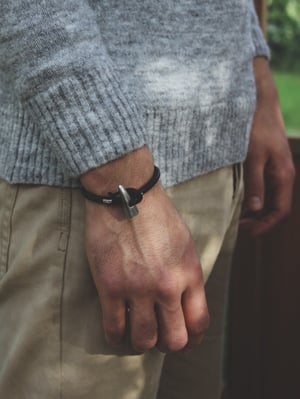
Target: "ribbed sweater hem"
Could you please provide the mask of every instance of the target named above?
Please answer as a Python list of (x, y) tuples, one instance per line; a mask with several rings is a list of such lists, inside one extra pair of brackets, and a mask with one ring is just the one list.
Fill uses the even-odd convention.
[(144, 137), (145, 133), (139, 110), (135, 107), (135, 102), (131, 100), (124, 93), (119, 80), (115, 75), (112, 69), (105, 65), (99, 70), (93, 69), (85, 73), (73, 71), (72, 76), (24, 101), (24, 107), (48, 144), (55, 153), (59, 161), (63, 165), (70, 177), (76, 177), (92, 168), (116, 158), (144, 144)]
[[(153, 154), (155, 162), (161, 169), (161, 179), (164, 186), (168, 187), (213, 170), (243, 161), (246, 157), (249, 135), (256, 102), (241, 98), (227, 103), (220, 103), (202, 109), (155, 107), (143, 108), (145, 124), (148, 135), (153, 140), (147, 142)], [(18, 183), (74, 187), (78, 187), (78, 178), (72, 178), (64, 168), (42, 136), (36, 142), (36, 133), (34, 127), (24, 116), (19, 115), (18, 120), (22, 120), (23, 134), (18, 136), (19, 143), (10, 143), (10, 148), (4, 145), (0, 145), (0, 173), (1, 177), (11, 183)], [(128, 151), (138, 148), (138, 146), (132, 146)], [(35, 138), (30, 146), (30, 139)], [(2, 114), (1, 121), (6, 118)], [(30, 167), (27, 166), (30, 157)], [(14, 131), (14, 126), (9, 127)]]

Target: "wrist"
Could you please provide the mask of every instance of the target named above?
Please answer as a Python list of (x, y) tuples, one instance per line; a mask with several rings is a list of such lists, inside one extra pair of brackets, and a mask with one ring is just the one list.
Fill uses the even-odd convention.
[(272, 75), (268, 60), (263, 57), (255, 57), (253, 63), (254, 73), (256, 85), (257, 97), (257, 101), (265, 101), (265, 100), (270, 102), (278, 100), (278, 95), (277, 91)]
[(81, 191), (84, 197), (90, 201), (98, 204), (99, 205), (112, 206), (121, 205), (126, 216), (131, 219), (138, 214), (138, 210), (136, 205), (140, 203), (143, 199), (144, 194), (146, 193), (154, 187), (158, 181), (160, 177), (160, 172), (158, 168), (154, 166), (153, 174), (150, 180), (145, 183), (144, 185), (138, 188), (136, 187), (128, 187), (126, 188), (121, 185), (118, 186), (118, 192), (110, 192), (105, 195), (98, 195), (85, 189), (84, 187), (81, 187)]
[(143, 146), (143, 147), (121, 157), (106, 164), (87, 172), (80, 177), (80, 182), (85, 189), (99, 195), (105, 195), (109, 192), (117, 192), (119, 185), (126, 187), (140, 187), (152, 177), (154, 165), (152, 156), (147, 146)]

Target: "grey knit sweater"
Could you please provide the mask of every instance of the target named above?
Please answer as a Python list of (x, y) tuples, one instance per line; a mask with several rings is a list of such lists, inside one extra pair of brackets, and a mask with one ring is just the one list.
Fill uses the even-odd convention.
[(0, 176), (10, 182), (71, 186), (76, 186), (80, 174), (142, 146), (148, 144), (162, 172), (163, 183), (167, 186), (220, 167), (244, 160), (255, 106), (255, 87), (252, 68), (253, 57), (257, 55), (269, 56), (269, 51), (260, 30), (251, 0), (0, 0)]

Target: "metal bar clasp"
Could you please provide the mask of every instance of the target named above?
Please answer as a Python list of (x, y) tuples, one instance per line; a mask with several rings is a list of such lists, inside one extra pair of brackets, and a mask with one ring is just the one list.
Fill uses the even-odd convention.
[(118, 186), (118, 191), (121, 198), (122, 204), (123, 209), (126, 216), (131, 219), (132, 218), (138, 215), (139, 212), (137, 206), (135, 205), (131, 206), (130, 203), (131, 198), (126, 189), (121, 185)]

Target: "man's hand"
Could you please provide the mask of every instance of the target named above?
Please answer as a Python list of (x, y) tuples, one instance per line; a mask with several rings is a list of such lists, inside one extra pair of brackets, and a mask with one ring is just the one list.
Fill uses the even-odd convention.
[[(176, 351), (199, 342), (208, 326), (208, 314), (201, 268), (189, 230), (168, 198), (159, 182), (145, 195), (143, 200), (138, 206), (140, 214), (131, 220), (125, 218), (121, 209), (111, 208), (86, 201), (86, 244), (87, 254), (92, 274), (98, 291), (103, 312), (103, 324), (108, 342), (114, 346), (121, 345), (126, 329), (130, 332), (132, 345), (137, 352), (144, 352), (156, 346), (163, 352)], [(99, 194), (104, 194), (108, 191), (115, 191), (119, 182), (125, 186), (139, 187), (148, 180), (153, 172), (153, 163), (148, 151), (145, 147), (82, 176), (81, 182), (86, 188)]]
[(267, 232), (276, 224), (285, 218), (289, 213), (291, 205), (293, 182), (295, 173), (289, 146), (285, 134), (284, 122), (281, 113), (277, 92), (273, 82), (269, 65), (267, 60), (261, 57), (257, 57), (254, 61), (254, 68), (257, 90), (257, 105), (250, 140), (249, 150), (245, 166), (245, 200), (244, 204), (245, 210), (244, 215), (241, 221), (241, 227), (249, 231), (254, 235), (258, 235)]

